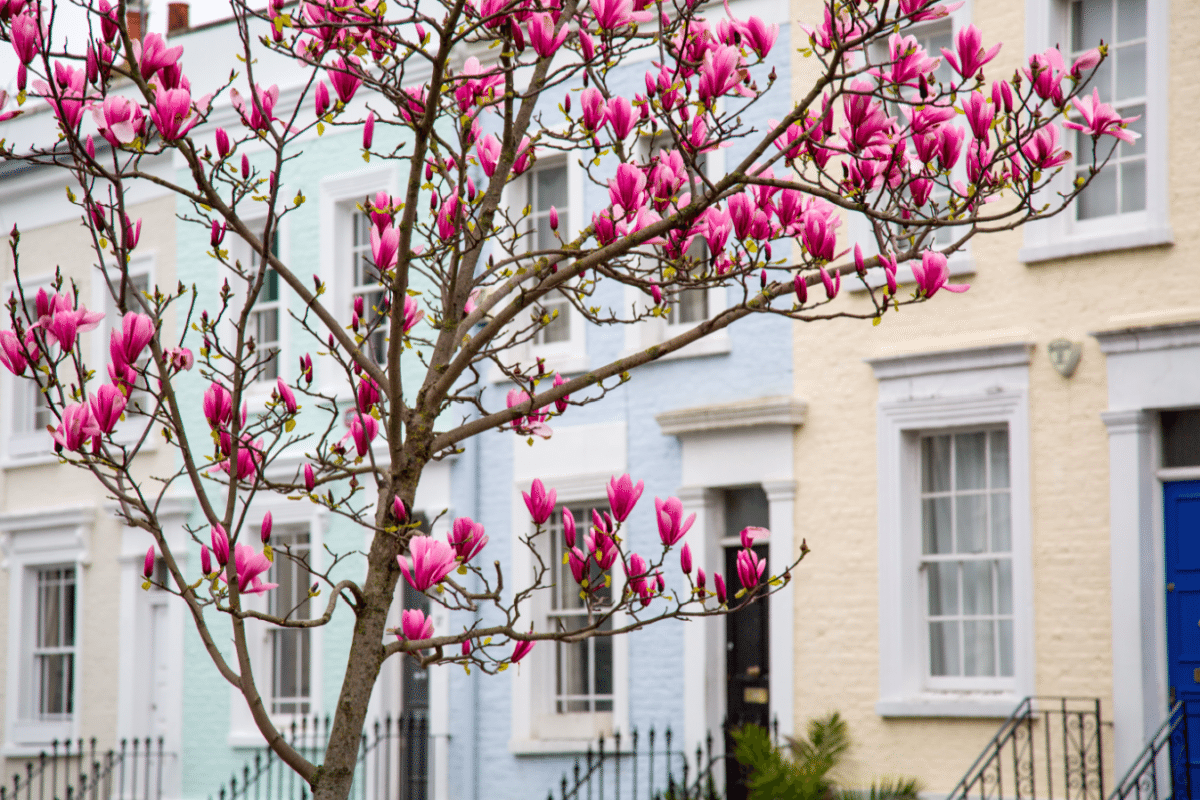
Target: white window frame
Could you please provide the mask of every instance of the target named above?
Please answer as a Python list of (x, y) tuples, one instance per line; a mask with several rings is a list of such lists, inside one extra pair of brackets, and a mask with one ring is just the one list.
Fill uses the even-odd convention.
[[(320, 276), (326, 286), (333, 315), (344, 326), (350, 326), (354, 291), (351, 255), (353, 232), (351, 226), (356, 207), (365, 197), (383, 191), (392, 196), (397, 194), (396, 174), (392, 166), (370, 168), (328, 177), (321, 181), (319, 190), (320, 216)], [(340, 376), (340, 372), (330, 356), (314, 358), (316, 385), (321, 386), (322, 391), (349, 402), (353, 391)]]
[[(513, 674), (512, 726), (509, 751), (518, 755), (585, 752), (590, 745), (594, 749), (599, 735), (610, 737), (615, 730), (629, 731), (629, 648), (627, 636), (613, 637), (613, 711), (556, 714), (555, 648), (551, 642), (540, 642), (520, 664), (510, 670)], [(556, 431), (554, 438), (530, 449), (523, 439), (514, 437), (514, 484), (512, 490), (512, 531), (530, 530), (531, 521), (520, 491), (528, 491), (531, 480), (540, 475), (549, 487), (557, 490), (556, 514), (561, 515), (561, 507), (593, 504), (601, 508), (606, 507), (606, 488), (611, 476), (625, 473), (627, 435), (625, 422), (572, 426)], [(527, 585), (533, 580), (534, 560), (525, 545), (515, 535), (511, 541), (514, 585)], [(545, 630), (549, 601), (548, 592), (539, 592), (523, 610), (535, 621), (535, 630)], [(625, 585), (623, 571), (614, 563), (612, 587), (613, 597), (620, 597)], [(591, 453), (587, 467), (597, 472), (578, 473), (578, 452)], [(592, 522), (577, 519), (578, 537), (582, 538)], [(613, 616), (614, 628), (625, 624), (626, 614), (619, 612)]]
[[(1007, 717), (1020, 699), (1033, 693), (1034, 684), (1028, 375), (1032, 344), (1014, 343), (942, 352), (890, 356), (869, 360), (879, 384), (878, 414), (880, 694), (875, 711), (885, 717), (957, 716), (966, 717)], [(955, 684), (929, 679), (925, 584), (918, 571), (921, 558), (920, 460), (919, 443), (922, 434), (966, 431), (1007, 426), (1009, 442), (1012, 530), (1013, 651), (1014, 671), (1012, 678), (974, 678)]]
[[(660, 317), (650, 317), (635, 325), (625, 325), (625, 345), (621, 357), (658, 345), (695, 327), (701, 322), (672, 322), (667, 312)], [(727, 328), (723, 328), (683, 347), (660, 357), (661, 361), (729, 354), (733, 346)], [(721, 285), (707, 288), (707, 320), (728, 308), (729, 287)], [(725, 176), (725, 150), (719, 148), (705, 154), (704, 174), (712, 180)], [(648, 310), (653, 304), (649, 295), (633, 287), (626, 287), (624, 294), (624, 309), (638, 306)], [(637, 144), (637, 152), (641, 158), (648, 160), (653, 142), (650, 136), (642, 136)], [(672, 301), (672, 309), (678, 305)]]
[[(1168, 139), (1170, 111), (1168, 96), (1170, 14), (1168, 0), (1147, 0), (1147, 61), (1146, 132), (1145, 136), (1147, 175), (1145, 211), (1081, 221), (1075, 220), (1073, 210), (1025, 226), (1025, 244), (1018, 257), (1027, 264), (1078, 255), (1167, 244), (1174, 242), (1169, 213)], [(1026, 37), (1026, 57), (1044, 51), (1057, 43), (1069, 42), (1069, 0), (1025, 0)], [(1055, 192), (1068, 190), (1075, 169), (1064, 167), (1056, 182), (1047, 188)], [(1047, 193), (1046, 202), (1053, 202), (1053, 195)]]
[[(950, 32), (952, 42), (959, 31), (972, 23), (972, 0), (968, 1), (944, 18), (920, 23), (905, 31), (902, 35), (923, 38), (946, 29)], [(856, 213), (847, 213), (844, 230), (848, 235), (847, 241), (860, 244), (865, 257), (877, 255), (879, 251), (869, 222), (863, 215)], [(972, 275), (976, 272), (976, 265), (969, 242), (948, 257), (947, 262), (950, 277), (955, 278)], [(846, 288), (853, 292), (866, 292), (867, 288), (876, 289), (887, 285), (886, 273), (881, 266), (866, 271), (866, 286), (857, 278), (847, 281)], [(912, 268), (913, 262), (905, 262), (897, 267), (896, 280), (899, 285), (916, 283)], [(965, 154), (952, 172), (952, 178), (966, 181)], [(881, 47), (875, 55), (877, 60), (888, 55), (887, 47)], [(965, 227), (954, 227), (952, 231), (958, 234), (965, 232)], [(929, 57), (944, 58), (939, 51), (929, 53)], [(949, 122), (962, 127), (962, 121), (957, 118)], [(937, 248), (945, 245), (938, 245), (935, 239), (931, 246)], [(949, 49), (954, 50), (953, 43)]]
[[(309, 710), (302, 714), (272, 713), (272, 698), (273, 666), (271, 625), (260, 620), (247, 619), (246, 636), (257, 688), (276, 727), (282, 730), (290, 727), (291, 723), (324, 715), (326, 707), (323, 695), (323, 649), (324, 629), (320, 627), (310, 629)], [(314, 574), (325, 568), (323, 556), (328, 520), (326, 513), (274, 498), (261, 497), (247, 517), (242, 536), (256, 549), (262, 550), (258, 534), (263, 516), (270, 510), (276, 530), (307, 529), (309, 536), (309, 563)], [(262, 748), (265, 742), (240, 691), (231, 686), (230, 721), (227, 745), (236, 748)], [(269, 610), (266, 595), (242, 595), (243, 606), (265, 613)], [(324, 590), (321, 596), (310, 601), (310, 614), (323, 613), (327, 594)]]
[[(0, 516), (0, 532), (3, 536), (3, 567), (8, 571), (8, 641), (6, 687), (4, 756), (30, 756), (49, 746), (52, 741), (79, 738), (84, 706), (82, 667), (86, 663), (84, 647), (86, 625), (86, 565), (90, 563), (88, 552), (95, 508), (91, 506), (74, 507), (15, 512)], [(32, 684), (33, 626), (30, 622), (36, 612), (36, 578), (38, 570), (60, 567), (75, 569), (76, 636), (73, 648), (75, 664), (74, 694), (71, 715), (55, 720), (36, 719), (29, 704)]]
[[(272, 718), (309, 717), (313, 714), (314, 700), (318, 688), (313, 682), (313, 634), (316, 629), (289, 629), (266, 626), (264, 648), (267, 678), (263, 681), (262, 694)], [(309, 692), (307, 697), (283, 698), (275, 696), (275, 641), (281, 633), (290, 634), (295, 633), (299, 639), (307, 636), (309, 652), (308, 676)], [(312, 549), (313, 537), (309, 526), (302, 523), (275, 526), (276, 535), (272, 539), (272, 545), (276, 552), (273, 565), (263, 580), (276, 583), (276, 573), (281, 564), (292, 563), (283, 553), (286, 547), (293, 543), (284, 540), (297, 535), (308, 535), (308, 541), (302, 546), (308, 552), (308, 562), (311, 568), (315, 554)], [(300, 712), (275, 711), (275, 704), (288, 702), (303, 703), (308, 706), (308, 710)], [(299, 619), (311, 618), (320, 598), (308, 598), (308, 617), (301, 617), (299, 611), (294, 618)], [(269, 591), (266, 595), (268, 609), (275, 593), (277, 589)], [(303, 548), (296, 546), (297, 554)]]
[[(283, 279), (279, 278), (279, 298), (275, 302), (278, 313), (277, 370), (278, 376), (287, 380), (290, 355), (288, 313), (290, 291)], [(261, 411), (275, 389), (276, 378), (272, 377), (247, 382), (245, 389), (246, 400), (252, 410)], [(226, 237), (230, 262), (241, 261), (244, 269), (250, 269), (251, 259), (255, 256), (248, 243), (239, 236), (233, 234)], [(225, 341), (229, 343), (236, 341), (236, 311), (240, 310), (240, 302), (244, 300), (250, 286), (239, 278), (234, 278), (230, 269), (223, 270), (230, 279), (231, 286), (241, 285), (244, 290), (238, 293), (234, 308), (235, 314), (225, 322)], [(287, 220), (276, 220), (276, 234), (278, 238), (278, 257), (285, 263), (289, 262)], [(265, 224), (266, 218), (262, 217), (246, 221), (249, 227), (260, 232)], [(253, 323), (255, 313), (252, 309), (250, 318), (251, 324), (251, 333), (256, 339), (256, 358), (258, 354), (257, 330)]]
[[(559, 227), (565, 241), (582, 226), (583, 212), (583, 174), (581, 168), (568, 158), (549, 156), (539, 160), (531, 169), (505, 187), (502, 202), (509, 210), (510, 215), (519, 218), (518, 229), (526, 238), (525, 250), (533, 248), (533, 214), (522, 218), (522, 211), (530, 204), (530, 185), (537, 171), (557, 167), (565, 167), (567, 178), (568, 207), (565, 211), (566, 224)], [(587, 355), (586, 320), (568, 302), (569, 338), (564, 341), (549, 343), (537, 343), (536, 337), (525, 343), (514, 353), (522, 363), (532, 367), (538, 358), (544, 359), (547, 371), (568, 374), (587, 372), (589, 360)], [(493, 368), (488, 375), (495, 383), (508, 380), (499, 369)], [(524, 313), (513, 324), (523, 326), (530, 320)]]
[[(3, 468), (46, 463), (58, 460), (53, 451), (53, 439), (46, 430), (18, 430), (16, 419), (17, 410), (25, 411), (25, 406), (33, 397), (35, 389), (27, 367), (24, 376), (13, 375), (7, 370), (0, 370), (0, 378), (4, 408), (0, 410), (0, 434), (4, 443), (0, 456), (3, 460)], [(23, 282), (24, 296), (31, 302), (40, 288), (51, 290), (51, 275)], [(17, 284), (11, 281), (4, 286), (4, 298), (16, 292)], [(8, 328), (7, 307), (3, 313), (3, 327)], [(56, 425), (52, 414), (49, 424)]]

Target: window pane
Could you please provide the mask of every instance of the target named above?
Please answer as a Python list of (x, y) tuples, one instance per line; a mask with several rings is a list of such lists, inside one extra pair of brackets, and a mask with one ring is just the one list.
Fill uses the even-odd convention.
[(999, 655), (999, 674), (1003, 677), (1012, 677), (1014, 673), (1014, 661), (1013, 624), (1012, 620), (999, 620), (997, 624), (999, 637), (998, 645)]
[(950, 436), (934, 436), (922, 438), (922, 491), (929, 492), (950, 491)]
[(589, 644), (586, 640), (581, 643), (558, 643), (558, 679), (559, 713), (575, 713), (588, 711), (588, 699)]
[(972, 616), (991, 615), (993, 611), (992, 561), (967, 561), (962, 563), (963, 607), (964, 616)]
[(953, 552), (951, 518), (951, 501), (950, 497), (927, 499), (923, 501), (923, 553), (928, 554), (939, 554)]
[(1126, 41), (1146, 37), (1146, 0), (1117, 0), (1117, 11), (1116, 16), (1117, 22), (1116, 37), (1117, 41)]
[(956, 553), (980, 553), (986, 551), (986, 518), (987, 496), (982, 494), (958, 495), (955, 497)]
[(990, 477), (990, 487), (995, 488), (1009, 488), (1009, 459), (1007, 430), (991, 431), (989, 435)]
[(996, 582), (998, 606), (997, 611), (1001, 614), (1012, 614), (1012, 563), (1010, 559), (998, 559), (996, 563)]
[(1127, 213), (1145, 210), (1146, 204), (1146, 166), (1143, 158), (1138, 160), (1124, 163), (1120, 166), (1121, 172), (1121, 212)]
[(991, 552), (1006, 552), (1011, 550), (1011, 526), (1010, 497), (1009, 493), (999, 493), (991, 495)]
[(959, 622), (931, 622), (930, 627), (930, 671), (932, 676), (956, 676), (960, 674), (960, 666), (958, 632)]
[[(1116, 185), (1117, 179), (1116, 170), (1110, 167), (1099, 172), (1077, 198), (1077, 218), (1081, 220), (1092, 219), (1117, 214), (1117, 206)], [(1087, 152), (1090, 152), (1090, 138)]]
[(1116, 80), (1116, 97), (1117, 101), (1133, 98), (1142, 97), (1146, 92), (1146, 48), (1145, 43), (1137, 43), (1116, 48), (1115, 60)]
[(955, 491), (986, 488), (985, 463), (985, 450), (986, 434), (981, 432), (970, 434), (960, 434), (954, 437), (955, 443), (955, 470), (956, 476)]
[(1146, 107), (1142, 104), (1121, 107), (1118, 111), (1123, 118), (1139, 117), (1134, 121), (1128, 124), (1127, 129), (1140, 135), (1132, 144), (1121, 142), (1118, 147), (1118, 153), (1121, 158), (1143, 155), (1145, 151), (1146, 117)]
[(1163, 459), (1165, 467), (1200, 466), (1200, 409), (1170, 412), (1162, 412), (1161, 421), (1163, 448)]
[(551, 168), (543, 168), (536, 171), (535, 175), (536, 193), (534, 212), (547, 211), (552, 205), (561, 212), (567, 208), (567, 171), (565, 165)]
[[(600, 695), (611, 695), (613, 691), (613, 677), (612, 673), (613, 655), (612, 637), (599, 637), (592, 640), (594, 646), (595, 668), (595, 694)], [(605, 629), (611, 629), (611, 625), (605, 624)]]
[[(570, 314), (571, 310), (569, 302), (564, 298), (560, 297), (552, 301), (544, 301), (543, 307), (547, 316), (551, 316), (552, 320), (538, 331), (535, 342), (539, 344), (550, 344), (570, 341)], [(555, 318), (554, 314), (555, 311), (559, 312)]]
[(963, 621), (963, 674), (970, 677), (981, 676), (992, 676), (996, 675), (995, 660), (995, 624), (991, 621)]
[(1097, 67), (1086, 92), (1090, 98), (1092, 88), (1098, 89), (1102, 102), (1111, 102), (1113, 93), (1114, 69), (1115, 60), (1110, 56)]
[(708, 290), (702, 289), (686, 289), (677, 295), (677, 299), (669, 311), (669, 321), (673, 324), (684, 324), (700, 322), (708, 318)]
[(1073, 37), (1074, 50), (1085, 50), (1097, 46), (1102, 39), (1106, 42), (1111, 42), (1113, 35), (1112, 0), (1087, 0), (1074, 3), (1073, 12), (1074, 30), (1078, 32), (1078, 37)]
[(929, 610), (929, 617), (950, 616), (958, 614), (958, 565), (953, 562), (932, 562), (927, 565), (928, 572)]

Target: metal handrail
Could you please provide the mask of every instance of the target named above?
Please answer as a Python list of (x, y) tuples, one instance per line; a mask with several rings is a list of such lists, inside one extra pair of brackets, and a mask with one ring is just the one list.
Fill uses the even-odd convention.
[[(1117, 785), (1109, 800), (1123, 800), (1133, 794), (1138, 800), (1154, 800), (1160, 797), (1159, 775), (1162, 770), (1161, 758), (1167, 757), (1167, 773), (1170, 779), (1169, 794), (1164, 796), (1176, 799), (1192, 799), (1186, 704), (1181, 701), (1175, 703), (1162, 724), (1148, 742), (1146, 746)], [(1182, 783), (1182, 795), (1178, 791), (1178, 782)]]

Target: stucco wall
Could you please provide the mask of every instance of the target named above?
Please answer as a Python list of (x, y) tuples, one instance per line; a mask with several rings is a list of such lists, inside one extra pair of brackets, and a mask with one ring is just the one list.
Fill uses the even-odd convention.
[[(1172, 162), (1169, 197), (1175, 244), (1025, 265), (1016, 258), (1024, 235), (1019, 231), (978, 238), (970, 244), (978, 270), (966, 295), (938, 294), (928, 303), (886, 315), (881, 326), (841, 321), (795, 327), (795, 392), (809, 403), (809, 417), (796, 436), (796, 472), (800, 477), (796, 528), (814, 550), (796, 577), (796, 719), (835, 709), (846, 715), (856, 742), (851, 773), (860, 780), (884, 773), (920, 776), (929, 791), (946, 792), (956, 783), (998, 727), (999, 720), (937, 719), (883, 719), (874, 712), (879, 686), (877, 559), (878, 519), (876, 473), (876, 382), (865, 358), (1025, 340), (1037, 344), (1029, 369), (1036, 685), (1037, 694), (1098, 696), (1110, 720), (1112, 662), (1109, 594), (1108, 441), (1100, 413), (1108, 407), (1105, 361), (1089, 331), (1200, 316), (1195, 297), (1197, 271), (1192, 253), (1200, 234), (1194, 218), (1200, 193), (1186, 166)], [(1170, 154), (1190, 159), (1199, 99), (1191, 79), (1198, 66), (1196, 22), (1200, 21), (1200, 6), (1171, 3)], [(974, 20), (988, 42), (1006, 42), (988, 77), (1010, 74), (1024, 60), (1024, 4), (975, 1)], [(1061, 336), (1083, 344), (1082, 360), (1072, 379), (1060, 377), (1047, 358), (1045, 344)], [(815, 4), (798, 0), (792, 3), (794, 18), (818, 19)], [(864, 296), (844, 292), (834, 307), (864, 310)], [(812, 68), (797, 54), (796, 74)]]
[[(48, 436), (46, 455), (22, 465), (0, 469), (0, 514), (54, 510), (93, 504), (95, 511), (86, 564), (79, 578), (76, 624), (79, 655), (76, 664), (77, 693), (75, 700), (80, 735), (86, 739), (96, 737), (101, 748), (113, 747), (117, 738), (120, 604), (122, 581), (117, 555), (121, 552), (122, 527), (105, 509), (105, 491), (89, 472), (60, 464), (50, 448)], [(97, 304), (95, 255), (79, 219), (72, 218), (39, 227), (22, 224), (19, 249), (22, 283), (48, 279), (59, 266), (65, 278), (77, 284), (81, 302), (93, 309), (104, 307)], [(131, 205), (128, 214), (144, 221), (137, 255), (153, 255), (155, 281), (161, 286), (174, 287), (174, 202), (162, 199)], [(173, 462), (169, 450), (151, 447), (135, 464), (134, 473), (142, 477), (168, 473)], [(8, 591), (13, 576), (8, 568), (0, 570), (0, 641), (6, 648), (13, 640), (9, 625)], [(31, 192), (27, 203), (57, 205), (57, 211), (46, 214), (49, 219), (65, 217), (70, 211), (61, 200), (61, 185), (53, 191), (57, 204)], [(87, 360), (92, 363), (99, 331), (80, 335), (80, 343)], [(13, 279), (13, 261), (6, 236), (2, 259), (5, 286)], [(0, 714), (16, 698), (0, 698)], [(11, 396), (5, 383), (4, 405)], [(169, 331), (175, 320), (169, 317), (165, 323)], [(107, 343), (102, 348), (107, 360)], [(5, 381), (14, 380), (5, 372)], [(0, 694), (6, 690), (0, 681)]]

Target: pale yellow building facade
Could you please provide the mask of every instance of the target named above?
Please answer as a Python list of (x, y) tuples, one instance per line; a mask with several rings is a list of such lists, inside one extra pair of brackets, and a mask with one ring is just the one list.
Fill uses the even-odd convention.
[[(1144, 55), (1145, 75), (1121, 73), (1121, 80), (1142, 81), (1144, 197), (1124, 194), (1114, 204), (1029, 229), (976, 238), (955, 262), (955, 280), (972, 284), (966, 294), (939, 293), (926, 304), (887, 315), (879, 327), (851, 320), (796, 326), (795, 393), (809, 408), (795, 439), (796, 534), (812, 548), (795, 585), (795, 715), (797, 722), (833, 709), (846, 715), (856, 742), (852, 771), (857, 779), (899, 774), (918, 776), (932, 795), (951, 791), (1018, 701), (1027, 695), (1084, 696), (1101, 701), (1107, 791), (1166, 715), (1170, 693), (1162, 494), (1169, 482), (1200, 477), (1195, 466), (1165, 467), (1162, 422), (1192, 419), (1161, 412), (1200, 407), (1200, 238), (1197, 133), (1200, 116), (1200, 4), (1178, 0), (1110, 3), (1105, 0), (971, 0), (938, 30), (947, 33), (974, 22), (988, 43), (1004, 42), (999, 58), (985, 69), (989, 80), (1007, 75), (1050, 44), (1070, 41), (1073, 25), (1141, 9), (1144, 29), (1127, 52)], [(928, 515), (937, 503), (925, 472), (941, 446), (967, 453), (978, 432), (1007, 436), (1007, 487), (980, 490), (994, 503), (1001, 494), (1011, 513), (1004, 543), (992, 538), (976, 550), (998, 552), (992, 590), (990, 612), (968, 621), (967, 596), (937, 598), (962, 614), (935, 632), (930, 620), (954, 616), (930, 606), (931, 565)], [(992, 625), (994, 664), (969, 666), (965, 625)], [(1048, 346), (1057, 339), (1081, 345), (1078, 366), (1068, 378), (1055, 369)], [(794, 0), (793, 20), (820, 20), (821, 3)], [(843, 289), (842, 307), (866, 311), (866, 294)], [(1117, 43), (1132, 35), (1124, 17), (1114, 20)], [(1004, 442), (990, 440), (978, 459), (997, 457)], [(813, 67), (797, 53), (793, 73), (801, 77)], [(954, 628), (959, 651), (939, 638)], [(794, 25), (794, 48), (803, 46), (804, 32)]]

